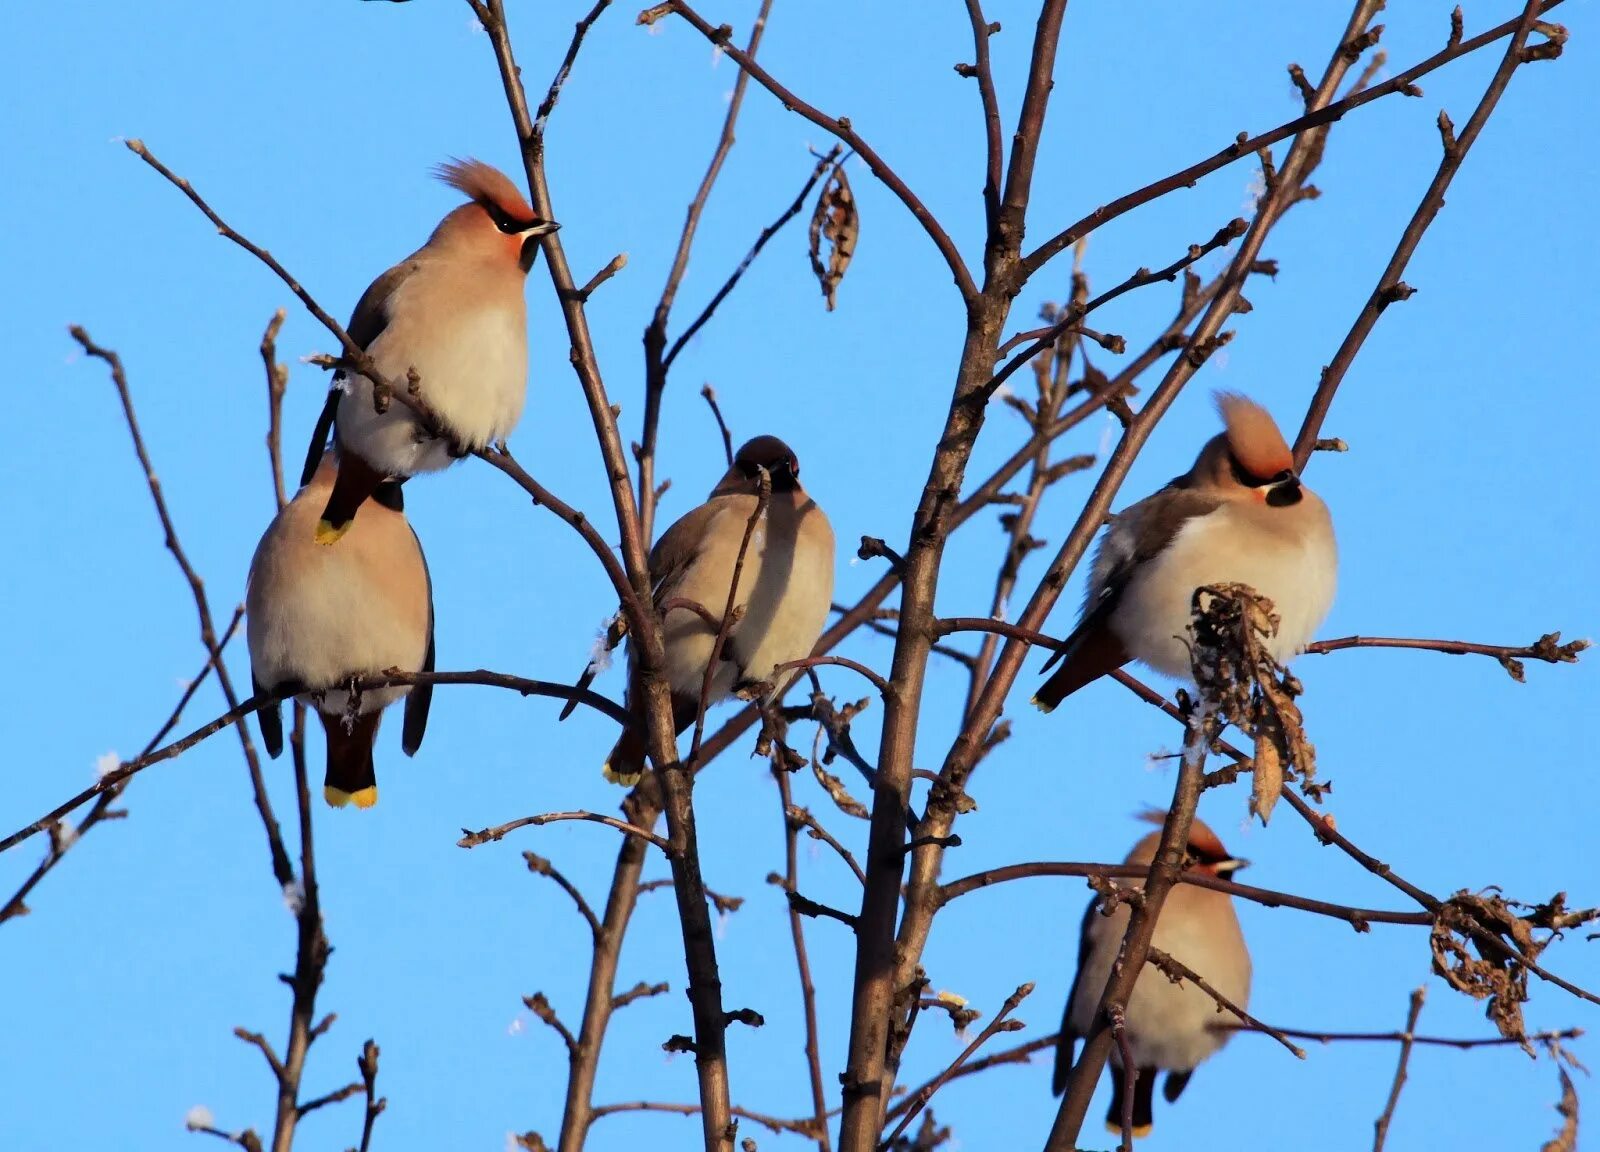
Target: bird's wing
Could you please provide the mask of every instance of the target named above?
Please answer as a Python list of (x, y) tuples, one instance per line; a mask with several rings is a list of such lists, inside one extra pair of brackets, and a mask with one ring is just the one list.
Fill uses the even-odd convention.
[(1078, 961), (1073, 983), (1063, 1013), (1062, 1023), (1056, 1049), (1052, 1085), (1052, 1094), (1060, 1096), (1065, 1089), (1074, 1061), (1076, 1044), (1079, 1037), (1071, 1025), (1072, 1009), (1079, 994), (1091, 947), (1090, 928), (1099, 903), (1099, 897), (1094, 897), (1088, 904), (1081, 922)]
[[(420, 748), (425, 732), (431, 705), (433, 684), (414, 684), (405, 700), (403, 716), (402, 749), (410, 757)], [(413, 527), (412, 532), (417, 544), (422, 561), (428, 601), (428, 618), (426, 651), (422, 671), (432, 673), (435, 669), (435, 627), (433, 591), (425, 554)]]
[[(727, 498), (715, 498), (695, 508), (673, 523), (658, 541), (651, 552), (650, 567), (652, 578), (652, 601), (657, 608), (672, 597), (682, 583), (684, 577), (701, 554), (714, 520), (730, 506)], [(719, 606), (704, 605), (709, 611), (716, 612)]]
[[(346, 328), (353, 342), (363, 350), (368, 349), (387, 327), (391, 319), (389, 304), (396, 290), (418, 267), (416, 261), (408, 260), (389, 269), (370, 284), (358, 301)], [(343, 395), (344, 369), (338, 369), (333, 377), (328, 397), (309, 444), (301, 479), (301, 487), (309, 482), (321, 461), (334, 421), (339, 399)]]
[[(282, 753), (283, 743), (283, 729), (280, 702), (274, 702), (257, 710), (257, 718), (264, 744), (270, 758), (276, 759)], [(258, 698), (266, 695), (267, 691), (252, 672), (252, 692)]]
[(1108, 532), (1096, 557), (1089, 598), (1085, 605), (1085, 619), (1104, 605), (1114, 607), (1136, 571), (1164, 551), (1190, 521), (1209, 514), (1221, 506), (1224, 501), (1213, 493), (1181, 486), (1174, 483), (1128, 508)]
[(1131, 657), (1108, 624), (1135, 572), (1166, 549), (1189, 521), (1213, 513), (1224, 502), (1214, 494), (1191, 488), (1177, 481), (1121, 513), (1099, 544), (1090, 578), (1088, 592), (1079, 624), (1040, 670), (1049, 670), (1058, 660), (1065, 662), (1034, 695), (1035, 704), (1047, 712), (1079, 688), (1127, 662)]
[[(652, 580), (652, 604), (657, 607), (670, 598), (701, 551), (710, 524), (723, 506), (719, 499), (713, 499), (689, 512), (671, 525), (652, 548), (650, 559), (650, 569)], [(589, 688), (597, 673), (592, 662), (580, 676), (574, 687), (582, 690)], [(566, 720), (577, 707), (576, 699), (569, 699), (557, 719)]]

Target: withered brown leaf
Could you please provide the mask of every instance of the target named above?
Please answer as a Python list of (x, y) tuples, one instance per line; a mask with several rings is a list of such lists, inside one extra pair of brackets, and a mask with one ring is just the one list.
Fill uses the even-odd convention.
[[(819, 196), (811, 219), (809, 233), (809, 249), (811, 265), (826, 299), (827, 311), (835, 310), (836, 291), (852, 259), (859, 234), (859, 215), (856, 203), (842, 164), (834, 164)], [(822, 248), (824, 241), (829, 247), (826, 264), (822, 260)]]

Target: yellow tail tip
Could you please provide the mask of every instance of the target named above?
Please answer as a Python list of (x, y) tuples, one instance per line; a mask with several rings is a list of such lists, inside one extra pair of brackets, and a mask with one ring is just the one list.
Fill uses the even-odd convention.
[(1043, 701), (1037, 694), (1030, 698), (1029, 703), (1039, 710), (1042, 714), (1050, 714), (1057, 705)]
[(325, 519), (320, 519), (316, 527), (314, 537), (316, 543), (323, 545), (332, 545), (344, 536), (349, 530), (353, 521), (349, 521), (337, 527)]
[(614, 771), (609, 761), (602, 768), (602, 775), (610, 783), (623, 787), (631, 788), (638, 784), (642, 774), (641, 772), (621, 773)]
[(378, 798), (378, 790), (375, 784), (358, 790), (352, 793), (330, 786), (325, 786), (324, 792), (326, 804), (336, 808), (342, 808), (352, 803), (359, 809), (368, 809), (376, 805)]
[[(1153, 1125), (1133, 1125), (1130, 1132), (1135, 1139), (1143, 1139), (1148, 1137), (1153, 1130)], [(1105, 1127), (1110, 1134), (1120, 1136), (1122, 1130), (1120, 1124), (1107, 1121)]]

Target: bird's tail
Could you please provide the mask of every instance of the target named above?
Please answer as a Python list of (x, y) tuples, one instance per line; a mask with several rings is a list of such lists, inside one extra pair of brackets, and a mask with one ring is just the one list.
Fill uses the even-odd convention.
[[(1066, 646), (1059, 652), (1060, 666), (1036, 691), (1030, 702), (1048, 714), (1065, 698), (1096, 679), (1120, 667), (1132, 658), (1105, 620), (1091, 616), (1066, 640)], [(1049, 667), (1056, 657), (1044, 666)]]
[[(602, 768), (602, 773), (608, 781), (631, 788), (638, 783), (644, 771), (647, 752), (646, 741), (642, 728), (643, 718), (636, 713), (635, 724), (626, 729), (617, 742)], [(672, 694), (675, 733), (681, 734), (694, 724), (698, 711), (698, 696)], [(638, 692), (632, 692), (631, 699), (638, 700)]]
[[(1149, 1135), (1153, 1128), (1153, 1096), (1156, 1073), (1155, 1069), (1138, 1069), (1135, 1076), (1133, 1090), (1131, 1131), (1135, 1138), (1143, 1138)], [(1111, 1068), (1113, 1092), (1106, 1118), (1106, 1129), (1114, 1134), (1121, 1134), (1123, 1112), (1126, 1099), (1126, 1086), (1123, 1070), (1112, 1064)]]
[(324, 793), (326, 802), (332, 807), (343, 807), (353, 802), (359, 809), (369, 808), (376, 804), (378, 797), (373, 751), (381, 712), (375, 712), (357, 716), (347, 732), (343, 715), (320, 714), (326, 734), (327, 756)]
[(608, 756), (601, 772), (608, 781), (626, 787), (633, 787), (643, 774), (647, 752), (644, 738), (635, 728), (630, 727), (625, 730)]
[(373, 494), (386, 477), (374, 469), (355, 452), (346, 451), (340, 455), (334, 484), (327, 503), (315, 531), (316, 543), (330, 545), (340, 539), (349, 529), (362, 503)]

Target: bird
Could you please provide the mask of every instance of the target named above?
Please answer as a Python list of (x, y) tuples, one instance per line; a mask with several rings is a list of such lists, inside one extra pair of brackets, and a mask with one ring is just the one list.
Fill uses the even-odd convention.
[[(246, 600), (248, 642), (256, 697), (292, 691), (317, 712), (326, 734), (325, 800), (334, 807), (370, 808), (378, 800), (373, 748), (382, 711), (404, 696), (402, 750), (413, 756), (423, 741), (431, 700), (431, 684), (364, 689), (352, 701), (351, 682), (395, 668), (408, 672), (432, 672), (436, 664), (431, 580), (420, 542), (404, 514), (402, 490), (393, 480), (378, 484), (340, 548), (326, 549), (314, 543), (312, 528), (336, 483), (337, 457), (329, 453), (308, 482), (276, 516), (258, 543), (249, 572)], [(283, 749), (283, 727), (278, 703), (258, 710), (258, 721), (267, 751), (275, 759)]]
[(392, 400), (382, 413), (375, 406), (372, 380), (347, 368), (337, 372), (307, 453), (302, 485), (315, 473), (331, 428), (341, 461), (337, 480), (314, 529), (317, 542), (332, 545), (346, 532), (363, 500), (383, 481), (444, 469), (458, 457), (504, 440), (516, 426), (525, 404), (528, 362), (524, 284), (539, 249), (538, 239), (559, 229), (559, 224), (541, 218), (506, 175), (485, 162), (465, 158), (437, 166), (435, 175), (470, 198), (445, 216), (422, 247), (373, 281), (357, 302), (346, 331), (387, 381), (402, 388), (416, 372), (416, 393), (442, 426), (443, 437), (429, 433), (410, 407)]
[(1337, 550), (1331, 518), (1325, 503), (1299, 479), (1291, 451), (1270, 414), (1256, 402), (1235, 393), (1218, 393), (1214, 399), (1226, 430), (1207, 442), (1190, 470), (1116, 516), (1098, 546), (1079, 623), (1044, 667), (1062, 664), (1037, 690), (1031, 702), (1047, 714), (1076, 690), (1135, 659), (1164, 674), (1185, 680), (1191, 674), (1188, 635), (1195, 589), (1208, 584), (1244, 583), (1272, 601), (1280, 624), (1265, 647), (1281, 663), (1305, 648), (1330, 608), (1336, 588)]
[[(770, 478), (769, 505), (752, 532), (733, 602), (738, 620), (730, 627), (721, 661), (712, 678), (707, 706), (735, 692), (762, 688), (761, 703), (772, 703), (797, 673), (774, 671), (778, 665), (808, 657), (822, 632), (831, 606), (835, 551), (834, 535), (826, 514), (801, 486), (799, 457), (780, 438), (762, 434), (743, 444), (707, 500), (671, 525), (652, 549), (650, 563), (654, 607), (663, 613), (662, 634), (676, 733), (694, 725), (717, 628), (685, 603), (697, 604), (720, 622), (727, 606), (741, 544), (758, 504), (761, 472)], [(630, 640), (628, 702), (640, 724), (626, 729), (607, 759), (603, 773), (614, 782), (632, 786), (642, 773), (646, 754), (638, 673)], [(579, 686), (593, 679), (592, 665)]]
[[(1176, 983), (1148, 966), (1139, 974), (1125, 1009), (1124, 1032), (1135, 1067), (1132, 1107), (1133, 1134), (1146, 1137), (1153, 1127), (1152, 1104), (1157, 1072), (1167, 1072), (1162, 1094), (1170, 1104), (1182, 1094), (1197, 1066), (1225, 1044), (1230, 1033), (1213, 1025), (1228, 1021), (1210, 995), (1189, 982)], [(1230, 894), (1179, 882), (1169, 891), (1155, 924), (1151, 944), (1187, 967), (1242, 1010), (1247, 1006), (1251, 980), (1251, 962)], [(1052, 1081), (1053, 1094), (1064, 1092), (1074, 1061), (1076, 1042), (1094, 1031), (1102, 997), (1127, 928), (1130, 911), (1126, 901), (1101, 915), (1099, 897), (1090, 902), (1082, 921), (1077, 972), (1063, 1016)], [(1211, 828), (1195, 818), (1188, 837), (1187, 871), (1227, 879), (1249, 862), (1231, 857)], [(1112, 1133), (1120, 1132), (1126, 1088), (1119, 1049), (1113, 1048), (1110, 1059), (1113, 1092), (1105, 1123)], [(1162, 835), (1156, 830), (1140, 840), (1126, 858), (1127, 865), (1146, 866), (1154, 860)], [(1153, 823), (1163, 823), (1166, 813), (1150, 812), (1142, 817)]]

